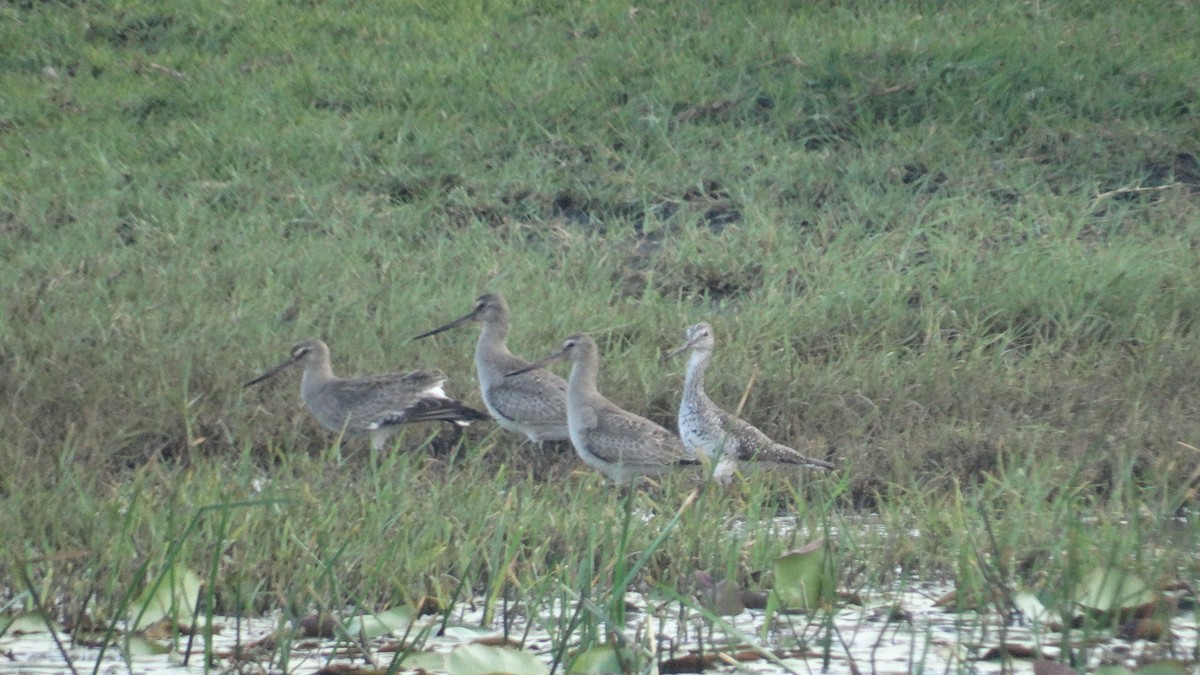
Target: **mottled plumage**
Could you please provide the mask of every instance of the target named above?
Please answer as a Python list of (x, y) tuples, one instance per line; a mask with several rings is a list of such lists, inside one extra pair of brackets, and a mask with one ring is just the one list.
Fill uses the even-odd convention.
[[(538, 368), (554, 360), (567, 359), (573, 363), (567, 390), (567, 413), (570, 438), (577, 453), (583, 461), (616, 483), (627, 483), (640, 476), (653, 476), (680, 465), (697, 463), (696, 456), (685, 448), (680, 439), (658, 424), (620, 408), (598, 392), (596, 384), (599, 366), (598, 349), (593, 339), (587, 334), (576, 334), (566, 339), (558, 352), (524, 369)], [(518, 370), (510, 375), (515, 377), (524, 371)]]
[(504, 429), (526, 435), (533, 443), (568, 440), (567, 417), (567, 382), (545, 369), (534, 369), (512, 377), (505, 377), (508, 373), (527, 368), (530, 363), (510, 352), (505, 342), (510, 326), (510, 310), (504, 298), (496, 293), (485, 293), (477, 299), (474, 309), (466, 315), (414, 338), (419, 339), (446, 331), (470, 321), (482, 322), (482, 330), (475, 350), (475, 365), (482, 398), (489, 412)]
[(730, 480), (739, 460), (781, 465), (800, 465), (826, 469), (835, 468), (828, 462), (807, 457), (794, 449), (775, 442), (754, 426), (720, 408), (708, 398), (704, 390), (704, 375), (716, 344), (712, 327), (706, 323), (699, 323), (687, 328), (685, 344), (666, 355), (666, 359), (691, 348), (691, 352), (678, 417), (680, 436), (688, 448), (718, 462), (715, 473), (718, 480)]
[(399, 425), (416, 422), (443, 421), (465, 427), (471, 420), (486, 420), (489, 416), (446, 396), (443, 387), (446, 378), (441, 372), (419, 370), (350, 379), (337, 378), (332, 372), (329, 349), (323, 341), (314, 339), (296, 345), (288, 359), (245, 384), (247, 387), (263, 381), (292, 366), (302, 365), (301, 397), (310, 411), (321, 425), (334, 432), (350, 434), (369, 434), (373, 448), (380, 449), (390, 437), (399, 431)]

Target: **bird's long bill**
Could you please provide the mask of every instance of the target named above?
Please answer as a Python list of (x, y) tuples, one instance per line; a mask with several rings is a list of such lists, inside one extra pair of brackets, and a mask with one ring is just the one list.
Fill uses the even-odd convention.
[(566, 354), (565, 350), (561, 350), (553, 354), (523, 368), (507, 373), (505, 377), (513, 377), (536, 369), (541, 368), (550, 363), (564, 358)]
[(693, 346), (694, 342), (693, 340), (689, 340), (689, 341), (668, 353), (663, 356), (664, 361), (673, 357), (689, 349)]
[(416, 336), (411, 340), (417, 340), (435, 335), (457, 327), (470, 320), (474, 317), (474, 311), (464, 316), (454, 320), (439, 327)]
[(249, 381), (244, 383), (243, 387), (249, 387), (268, 379), (296, 363), (296, 359), (289, 358)]

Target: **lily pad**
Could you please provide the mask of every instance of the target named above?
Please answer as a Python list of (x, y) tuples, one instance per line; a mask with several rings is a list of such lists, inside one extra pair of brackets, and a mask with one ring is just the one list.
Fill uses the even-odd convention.
[(1093, 569), (1085, 576), (1076, 593), (1076, 602), (1082, 607), (1095, 613), (1105, 613), (1130, 611), (1155, 603), (1158, 595), (1138, 577), (1129, 571), (1106, 567)]
[(416, 610), (407, 606), (401, 606), (376, 614), (355, 616), (348, 620), (344, 627), (347, 633), (355, 637), (363, 636), (370, 639), (393, 633), (406, 631), (416, 618), (417, 614)]
[(774, 582), (773, 593), (778, 599), (779, 609), (792, 609), (811, 610), (833, 599), (835, 590), (830, 548), (825, 539), (820, 539), (801, 548), (787, 553), (774, 560)]
[(478, 642), (478, 641), (497, 637), (502, 635), (498, 630), (490, 628), (483, 628), (478, 626), (457, 624), (450, 624), (440, 633), (441, 637), (466, 642)]
[(159, 641), (145, 638), (134, 635), (128, 635), (123, 642), (126, 655), (130, 657), (138, 657), (159, 656), (170, 652), (170, 646)]
[(1062, 625), (1063, 621), (1057, 613), (1048, 609), (1034, 593), (1027, 591), (1023, 591), (1013, 594), (1013, 602), (1025, 617), (1035, 624), (1048, 625), (1055, 624)]
[(632, 663), (632, 655), (626, 650), (618, 651), (618, 647), (610, 644), (605, 644), (592, 647), (578, 654), (574, 660), (569, 671), (569, 675), (587, 675), (625, 672), (625, 666), (622, 661), (622, 654), (624, 654), (624, 664)]
[(51, 624), (45, 614), (40, 611), (30, 611), (11, 617), (0, 617), (0, 636), (7, 635), (18, 635), (49, 632)]
[(830, 546), (826, 539), (820, 539), (774, 559), (774, 586), (768, 597), (761, 633), (765, 637), (771, 626), (776, 612), (789, 609), (808, 611), (815, 610), (822, 602), (831, 602), (836, 596)]
[(548, 675), (550, 669), (532, 654), (523, 650), (474, 644), (466, 644), (447, 652), (424, 652), (413, 655), (404, 661), (403, 667), (454, 673), (458, 675), (481, 675), (510, 673), (516, 675)]
[(179, 624), (190, 623), (195, 613), (202, 581), (199, 576), (181, 565), (177, 565), (164, 571), (156, 586), (152, 583), (132, 606), (129, 618), (133, 623), (133, 631), (140, 631), (164, 619), (168, 619)]

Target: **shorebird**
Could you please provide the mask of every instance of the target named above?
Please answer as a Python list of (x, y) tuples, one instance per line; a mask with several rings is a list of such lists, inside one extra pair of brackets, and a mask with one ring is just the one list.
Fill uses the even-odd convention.
[(339, 378), (332, 373), (329, 348), (318, 338), (296, 344), (288, 359), (244, 384), (248, 387), (263, 381), (292, 366), (302, 366), (301, 397), (310, 411), (321, 425), (334, 432), (350, 434), (369, 434), (373, 450), (381, 450), (386, 442), (405, 423), (431, 421), (445, 421), (460, 427), (468, 425), (470, 421), (489, 419), (487, 415), (446, 396), (443, 387), (446, 377), (438, 371), (417, 370), (351, 379)]
[(658, 475), (676, 466), (698, 463), (695, 455), (687, 450), (679, 438), (660, 425), (621, 408), (599, 393), (597, 386), (599, 356), (596, 343), (589, 335), (580, 333), (569, 337), (563, 342), (560, 350), (542, 360), (509, 374), (512, 378), (555, 361), (565, 359), (572, 362), (567, 391), (567, 418), (571, 442), (580, 458), (590, 466), (617, 484), (629, 483), (637, 477)]
[(754, 426), (717, 406), (704, 392), (704, 375), (714, 350), (715, 340), (712, 327), (706, 323), (698, 323), (686, 329), (686, 343), (666, 355), (664, 360), (687, 350), (691, 350), (678, 417), (680, 436), (690, 451), (700, 453), (718, 463), (713, 475), (722, 483), (731, 479), (739, 461), (753, 461), (771, 465), (798, 465), (826, 469), (836, 468), (828, 462), (808, 457), (791, 448), (775, 442)]
[(526, 436), (534, 443), (570, 440), (567, 425), (567, 383), (560, 377), (544, 369), (534, 369), (512, 377), (505, 377), (509, 373), (527, 368), (531, 363), (510, 352), (505, 342), (510, 326), (510, 310), (504, 298), (499, 293), (486, 293), (478, 297), (472, 312), (412, 339), (420, 339), (446, 331), (471, 321), (482, 322), (482, 328), (475, 352), (475, 365), (482, 398), (488, 411), (503, 428)]

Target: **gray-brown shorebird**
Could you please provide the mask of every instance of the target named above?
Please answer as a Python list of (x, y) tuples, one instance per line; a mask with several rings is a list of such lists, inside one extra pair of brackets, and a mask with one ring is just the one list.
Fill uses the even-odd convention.
[(712, 327), (707, 323), (698, 323), (686, 329), (686, 343), (664, 356), (668, 358), (687, 350), (691, 350), (678, 417), (680, 436), (687, 447), (717, 463), (713, 475), (723, 483), (731, 479), (739, 461), (751, 461), (769, 465), (798, 465), (832, 470), (834, 465), (825, 461), (808, 457), (789, 447), (776, 442), (754, 426), (717, 406), (704, 392), (704, 376), (715, 347), (715, 339)]
[(567, 337), (558, 352), (509, 375), (514, 377), (557, 360), (568, 359), (572, 364), (567, 391), (567, 416), (570, 439), (580, 459), (615, 483), (628, 483), (641, 476), (654, 476), (678, 466), (698, 463), (695, 455), (687, 450), (679, 438), (658, 424), (621, 408), (599, 393), (597, 386), (599, 363), (598, 347), (592, 337), (582, 333)]
[(462, 427), (472, 421), (490, 419), (487, 415), (447, 396), (442, 388), (446, 378), (440, 371), (417, 370), (350, 379), (339, 378), (332, 373), (329, 347), (318, 338), (296, 344), (288, 359), (246, 383), (246, 387), (259, 383), (293, 366), (302, 366), (301, 396), (307, 407), (321, 425), (334, 432), (369, 435), (372, 447), (378, 451), (403, 424), (430, 421), (443, 421)]
[(534, 443), (569, 440), (567, 420), (567, 383), (560, 377), (539, 367), (508, 378), (507, 373), (528, 368), (530, 362), (513, 354), (505, 344), (510, 327), (510, 310), (504, 298), (499, 293), (486, 293), (478, 297), (471, 312), (444, 325), (415, 337), (419, 339), (435, 335), (472, 321), (481, 322), (482, 328), (475, 352), (475, 365), (482, 398), (488, 411), (503, 428), (526, 436)]

